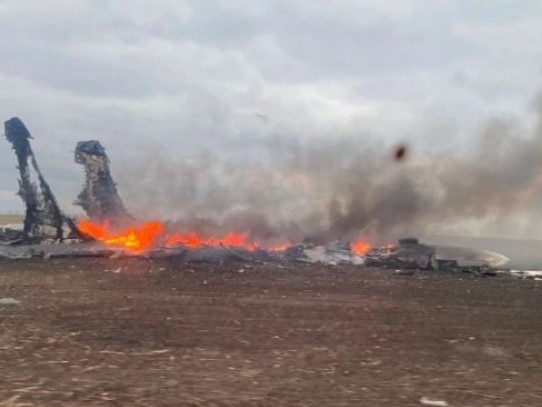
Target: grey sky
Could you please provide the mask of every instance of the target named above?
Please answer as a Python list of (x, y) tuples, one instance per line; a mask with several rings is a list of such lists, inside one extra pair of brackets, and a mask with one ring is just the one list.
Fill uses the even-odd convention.
[[(148, 156), (149, 151), (161, 150), (166, 159), (193, 155), (204, 149), (240, 158), (280, 134), (304, 141), (344, 136), (359, 137), (362, 145), (369, 136), (389, 144), (402, 140), (430, 149), (446, 147), (463, 154), (485, 120), (493, 116), (514, 116), (526, 129), (535, 121), (530, 105), (542, 87), (542, 2), (530, 0), (321, 0), (212, 0), (208, 1), (78, 0), (0, 0), (0, 110), (5, 120), (15, 115), (23, 119), (34, 136), (33, 145), (44, 173), (67, 211), (81, 184), (83, 170), (74, 163), (71, 152), (78, 140), (97, 138), (108, 148), (121, 193), (132, 168), (130, 163)], [(5, 140), (0, 149), (0, 210), (22, 210), (17, 196), (15, 158)]]

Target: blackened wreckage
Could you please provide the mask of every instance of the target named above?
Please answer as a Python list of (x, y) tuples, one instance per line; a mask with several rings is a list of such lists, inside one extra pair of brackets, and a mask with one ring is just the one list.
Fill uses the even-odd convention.
[(79, 236), (77, 229), (73, 220), (67, 217), (62, 213), (49, 185), (41, 172), (29, 141), (32, 137), (25, 125), (19, 118), (12, 118), (4, 123), (6, 139), (11, 143), (16, 155), (20, 177), (18, 194), (22, 199), (25, 205), (25, 215), (22, 233), (25, 240), (34, 240), (49, 237), (59, 240), (66, 238), (64, 228), (65, 224), (68, 229), (68, 235)]
[[(31, 134), (20, 119), (13, 118), (5, 122), (5, 135), (15, 151), (20, 175), (18, 193), (26, 206), (23, 231), (0, 231), (0, 258), (56, 257), (77, 256), (106, 256), (124, 254), (122, 249), (106, 247), (97, 242), (88, 242), (89, 238), (78, 230), (74, 220), (63, 214), (49, 186), (40, 170), (30, 144)], [(306, 244), (293, 245), (280, 252), (258, 249), (250, 251), (233, 247), (204, 247), (196, 250), (185, 247), (179, 247), (172, 250), (157, 246), (144, 255), (152, 257), (176, 256), (186, 261), (194, 260), (289, 261), (319, 262), (330, 264), (354, 264), (387, 268), (441, 270), (474, 269), (478, 270), (502, 266), (509, 259), (497, 253), (470, 249), (422, 244), (415, 238), (400, 239), (398, 245), (372, 249), (363, 256), (356, 256), (349, 243), (337, 245), (336, 241), (325, 246)], [(99, 140), (79, 141), (75, 149), (75, 162), (84, 166), (85, 178), (83, 189), (73, 203), (83, 208), (89, 219), (95, 222), (111, 222), (123, 225), (135, 222), (135, 218), (126, 209), (119, 195), (109, 167), (109, 159)], [(48, 238), (61, 241), (67, 237), (76, 237), (87, 242), (80, 245), (55, 245), (47, 247), (38, 244)]]
[(85, 182), (82, 190), (77, 197), (73, 204), (83, 207), (90, 220), (98, 222), (109, 221), (124, 223), (135, 220), (128, 212), (118, 194), (117, 189), (109, 168), (109, 160), (104, 148), (99, 141), (93, 140), (88, 141), (81, 141), (77, 143), (75, 151), (75, 162), (83, 165), (85, 169)]

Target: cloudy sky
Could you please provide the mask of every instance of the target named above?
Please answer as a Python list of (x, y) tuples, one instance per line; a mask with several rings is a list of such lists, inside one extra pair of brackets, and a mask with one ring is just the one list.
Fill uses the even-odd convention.
[[(99, 139), (107, 148), (120, 189), (133, 199), (133, 173), (142, 170), (141, 161), (150, 159), (150, 152), (158, 152), (162, 160), (177, 160), (209, 152), (236, 160), (258, 156), (260, 147), (280, 136), (311, 144), (342, 137), (357, 138), (360, 149), (376, 140), (384, 146), (403, 141), (421, 150), (449, 149), (459, 155), (467, 153), (485, 122), (495, 116), (516, 121), (527, 135), (536, 121), (534, 102), (542, 87), (542, 2), (531, 0), (229, 0), (154, 0), (0, 0), (0, 111), (5, 120), (18, 115), (34, 135), (33, 146), (40, 165), (66, 211), (82, 185), (83, 169), (73, 163), (73, 148), (78, 140)], [(23, 211), (17, 195), (15, 158), (6, 141), (0, 149), (0, 211)]]

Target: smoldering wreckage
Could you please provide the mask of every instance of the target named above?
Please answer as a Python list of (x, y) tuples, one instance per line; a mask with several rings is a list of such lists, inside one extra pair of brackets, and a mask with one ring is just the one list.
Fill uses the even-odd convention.
[(367, 242), (334, 241), (324, 245), (318, 245), (307, 242), (268, 247), (251, 241), (248, 233), (232, 233), (219, 238), (201, 236), (194, 233), (177, 233), (173, 223), (141, 222), (129, 213), (119, 195), (109, 167), (109, 160), (103, 146), (97, 140), (79, 141), (75, 149), (75, 162), (83, 166), (85, 174), (83, 189), (73, 202), (85, 211), (87, 218), (76, 220), (64, 214), (42, 173), (30, 144), (31, 134), (19, 118), (12, 118), (4, 123), (5, 137), (15, 152), (19, 174), (19, 194), (25, 204), (25, 214), (23, 226), (7, 225), (0, 229), (0, 259), (9, 260), (34, 258), (142, 256), (152, 258), (175, 258), (181, 261), (286, 261), (319, 262), (332, 265), (345, 264), (393, 269), (398, 273), (410, 274), (415, 270), (464, 271), (493, 276), (509, 260), (504, 256), (494, 252), (455, 247), (422, 244), (415, 238), (401, 238), (395, 246), (373, 247)]

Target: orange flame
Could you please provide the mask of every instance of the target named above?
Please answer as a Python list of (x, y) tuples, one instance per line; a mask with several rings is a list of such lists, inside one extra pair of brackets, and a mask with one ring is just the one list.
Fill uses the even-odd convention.
[(129, 227), (117, 232), (111, 231), (107, 221), (102, 224), (94, 223), (89, 220), (80, 220), (77, 225), (82, 232), (106, 244), (113, 246), (122, 247), (138, 253), (146, 251), (154, 245), (160, 235), (164, 233), (164, 228), (162, 224), (156, 221), (147, 222), (137, 226)]
[(120, 230), (112, 231), (108, 222), (100, 223), (96, 223), (86, 219), (82, 219), (77, 224), (80, 231), (97, 240), (107, 245), (124, 248), (132, 251), (138, 253), (144, 252), (161, 243), (167, 247), (184, 246), (194, 248), (204, 246), (217, 246), (222, 245), (236, 247), (242, 247), (248, 250), (254, 250), (258, 246), (248, 240), (248, 233), (229, 233), (222, 237), (218, 238), (214, 237), (206, 238), (200, 236), (193, 232), (185, 234), (177, 233), (169, 235), (165, 234), (165, 227), (159, 221), (152, 221)]
[(371, 246), (369, 242), (365, 241), (357, 241), (351, 244), (351, 249), (354, 254), (361, 256), (365, 255), (371, 248)]
[[(231, 232), (221, 237), (202, 237), (194, 232), (166, 234), (164, 225), (157, 221), (151, 221), (119, 230), (112, 231), (108, 222), (96, 223), (86, 219), (78, 220), (77, 225), (80, 231), (105, 244), (130, 250), (136, 253), (142, 253), (158, 245), (163, 245), (167, 247), (183, 246), (193, 248), (208, 246), (214, 247), (222, 245), (233, 247), (240, 247), (251, 251), (256, 249), (259, 245), (249, 240), (249, 234)], [(358, 255), (364, 255), (371, 249), (371, 245), (366, 241), (358, 241), (351, 244), (352, 252)], [(285, 251), (290, 245), (285, 244), (267, 248), (271, 251)]]
[(279, 245), (273, 246), (268, 248), (269, 251), (276, 252), (280, 252), (285, 251), (291, 246), (288, 244), (281, 244), (283, 245)]

